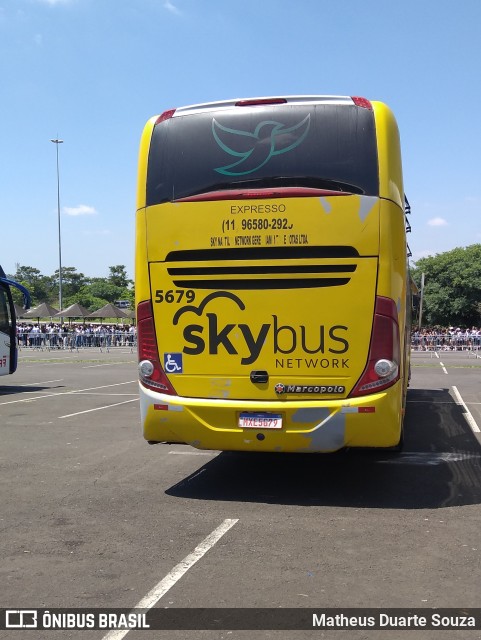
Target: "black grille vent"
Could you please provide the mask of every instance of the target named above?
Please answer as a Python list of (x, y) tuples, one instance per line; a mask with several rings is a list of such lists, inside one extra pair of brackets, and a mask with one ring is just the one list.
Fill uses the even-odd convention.
[(336, 258), (355, 258), (360, 256), (355, 248), (351, 246), (307, 246), (302, 247), (233, 248), (188, 250), (170, 252), (166, 258), (166, 262), (201, 261), (215, 261), (240, 260), (244, 261), (263, 260), (315, 259)]
[[(168, 266), (168, 272), (175, 286), (180, 288), (199, 289), (254, 290), (332, 287), (345, 285), (351, 280), (349, 275), (356, 271), (356, 262), (344, 264), (334, 263), (314, 264), (306, 264), (304, 260), (331, 260), (351, 258), (359, 258), (358, 252), (351, 246), (318, 246), (316, 247), (279, 247), (235, 249), (191, 250), (170, 252), (166, 259), (166, 263), (175, 263), (176, 266)], [(289, 260), (297, 260), (297, 264), (252, 265), (247, 263), (268, 260), (284, 261)], [(211, 265), (218, 261), (229, 262), (221, 266)], [(184, 262), (204, 264), (192, 264), (188, 267), (178, 265)], [(325, 277), (318, 276), (325, 273)], [(281, 275), (288, 277), (277, 277)]]

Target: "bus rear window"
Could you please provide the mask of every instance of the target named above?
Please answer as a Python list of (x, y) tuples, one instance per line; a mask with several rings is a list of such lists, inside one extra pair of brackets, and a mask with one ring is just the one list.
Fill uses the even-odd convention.
[(193, 112), (166, 119), (155, 126), (150, 147), (146, 196), (147, 206), (220, 190), (283, 187), (309, 187), (342, 191), (367, 195), (378, 195), (379, 188), (377, 152), (373, 111), (350, 105), (309, 104), (247, 107)]

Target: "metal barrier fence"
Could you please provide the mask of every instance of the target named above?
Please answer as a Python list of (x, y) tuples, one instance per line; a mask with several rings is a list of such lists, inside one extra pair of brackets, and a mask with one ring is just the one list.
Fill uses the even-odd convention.
[(411, 340), (411, 349), (417, 351), (459, 351), (476, 352), (481, 350), (481, 335), (473, 334), (423, 334), (413, 333)]
[[(117, 330), (113, 331), (102, 330), (87, 332), (44, 332), (36, 331), (20, 332), (17, 337), (19, 348), (46, 350), (64, 349), (75, 350), (93, 348), (108, 349), (116, 347), (130, 348), (133, 352), (137, 345), (136, 332)], [(422, 334), (414, 333), (411, 338), (411, 350), (416, 351), (459, 351), (476, 352), (481, 351), (481, 335), (463, 334)]]
[(17, 334), (17, 341), (19, 349), (56, 350), (64, 349), (69, 350), (74, 350), (96, 348), (109, 350), (110, 348), (119, 347), (129, 348), (132, 352), (137, 345), (137, 338), (136, 333), (127, 331), (108, 331), (78, 332), (50, 332), (30, 331)]

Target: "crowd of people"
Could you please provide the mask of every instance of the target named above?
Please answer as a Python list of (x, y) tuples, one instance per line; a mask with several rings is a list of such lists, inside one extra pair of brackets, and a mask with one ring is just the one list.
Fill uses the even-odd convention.
[(438, 351), (461, 350), (479, 350), (481, 346), (481, 328), (477, 327), (465, 328), (451, 326), (449, 327), (423, 327), (421, 330), (417, 329), (412, 332), (412, 337), (411, 344), (413, 349), (418, 350), (434, 350)]
[(107, 324), (61, 324), (53, 323), (45, 324), (21, 323), (17, 324), (17, 338), (19, 347), (25, 347), (53, 349), (73, 349), (95, 347), (134, 346), (136, 342), (136, 329), (135, 325)]
[[(55, 349), (67, 349), (76, 348), (128, 346), (132, 347), (136, 345), (136, 325), (110, 324), (60, 324), (51, 322), (46, 324), (19, 323), (17, 327), (18, 347), (25, 347)], [(426, 327), (412, 330), (411, 344), (413, 350), (481, 350), (481, 328), (477, 327), (465, 328), (451, 326), (449, 327)]]

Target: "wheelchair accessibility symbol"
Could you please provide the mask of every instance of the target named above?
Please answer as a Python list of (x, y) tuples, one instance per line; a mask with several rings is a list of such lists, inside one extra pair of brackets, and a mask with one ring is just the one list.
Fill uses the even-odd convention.
[(183, 366), (182, 353), (170, 353), (168, 354), (164, 354), (164, 370), (168, 373), (183, 373)]

